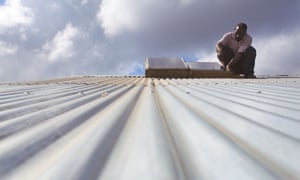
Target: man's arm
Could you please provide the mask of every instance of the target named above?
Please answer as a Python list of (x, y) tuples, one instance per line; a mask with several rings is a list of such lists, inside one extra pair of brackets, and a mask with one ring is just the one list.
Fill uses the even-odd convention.
[(236, 54), (228, 64), (226, 68), (228, 70), (230, 70), (233, 64), (234, 64), (240, 59), (243, 54), (244, 53), (240, 53), (240, 52)]
[(216, 52), (218, 56), (221, 55), (222, 50), (224, 46), (220, 43), (222, 42), (218, 42), (216, 45)]

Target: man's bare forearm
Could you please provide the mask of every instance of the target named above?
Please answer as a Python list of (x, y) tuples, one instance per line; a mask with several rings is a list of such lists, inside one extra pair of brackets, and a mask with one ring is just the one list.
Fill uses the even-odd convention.
[(242, 55), (242, 53), (237, 53), (228, 64), (229, 67), (236, 63), (241, 57)]

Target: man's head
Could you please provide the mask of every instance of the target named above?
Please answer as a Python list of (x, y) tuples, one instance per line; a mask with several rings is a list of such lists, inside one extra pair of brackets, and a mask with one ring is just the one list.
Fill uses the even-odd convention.
[(247, 24), (243, 23), (239, 23), (235, 28), (234, 35), (236, 40), (238, 41), (242, 40), (245, 35), (247, 32)]

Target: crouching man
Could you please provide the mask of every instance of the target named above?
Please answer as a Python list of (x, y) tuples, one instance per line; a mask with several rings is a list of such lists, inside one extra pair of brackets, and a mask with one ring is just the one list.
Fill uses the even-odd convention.
[(255, 78), (254, 71), (255, 62), (256, 54), (256, 49), (251, 46), (252, 42), (252, 38), (247, 32), (247, 24), (243, 23), (240, 23), (235, 27), (234, 32), (229, 32), (224, 35), (218, 42), (216, 46), (216, 50), (218, 59), (223, 65), (223, 69), (232, 72), (236, 74), (243, 74), (247, 78)]

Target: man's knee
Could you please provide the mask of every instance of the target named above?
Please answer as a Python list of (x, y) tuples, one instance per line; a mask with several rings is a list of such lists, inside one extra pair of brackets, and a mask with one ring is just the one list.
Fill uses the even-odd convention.
[(256, 56), (256, 49), (253, 47), (251, 46), (247, 48), (246, 51), (246, 55), (250, 57), (255, 58)]

